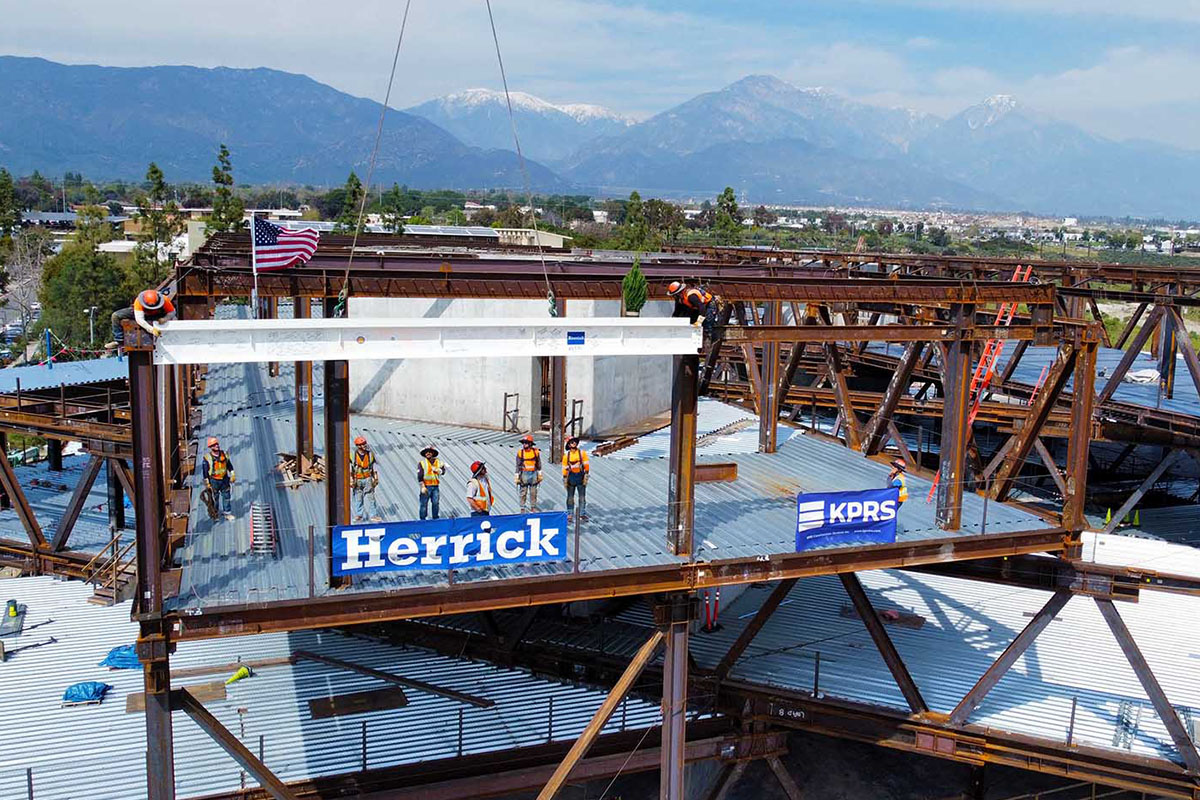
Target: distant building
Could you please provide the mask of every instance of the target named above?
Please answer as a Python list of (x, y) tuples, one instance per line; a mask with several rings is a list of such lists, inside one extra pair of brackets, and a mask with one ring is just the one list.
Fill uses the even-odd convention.
[(466, 201), (463, 206), (464, 217), (468, 220), (474, 219), (480, 213), (484, 211), (496, 212), (496, 206), (491, 204), (482, 204), (471, 201)]
[(501, 244), (521, 246), (537, 246), (553, 248), (563, 248), (572, 238), (564, 235), (538, 230), (519, 228), (498, 228), (496, 229)]
[(609, 220), (609, 214), (608, 210), (592, 209), (593, 222), (603, 224), (608, 224)]

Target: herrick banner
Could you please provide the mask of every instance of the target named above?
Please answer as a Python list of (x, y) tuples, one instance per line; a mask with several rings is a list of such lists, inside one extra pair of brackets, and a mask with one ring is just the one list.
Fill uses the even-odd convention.
[(335, 527), (333, 539), (334, 575), (343, 576), (386, 571), (441, 570), (567, 560), (567, 515), (564, 511), (515, 515), (501, 515), (435, 520), (359, 524)]
[(899, 506), (897, 487), (859, 491), (797, 494), (796, 551), (802, 551), (825, 546), (877, 543), (894, 543), (896, 539), (896, 519)]

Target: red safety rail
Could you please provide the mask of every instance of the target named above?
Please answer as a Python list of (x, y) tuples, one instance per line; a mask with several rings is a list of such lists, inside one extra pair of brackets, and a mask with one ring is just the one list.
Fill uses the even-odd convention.
[[(971, 430), (981, 406), (982, 401), (992, 380), (995, 376), (995, 367), (1004, 348), (1005, 339), (988, 339), (985, 344), (983, 352), (973, 372), (970, 387), (971, 406), (969, 411), (967, 429)], [(1010, 325), (1019, 305), (1013, 301), (1000, 304), (994, 324), (998, 327)], [(1032, 272), (1032, 265), (1024, 268), (1017, 266), (1012, 277), (1013, 282), (1027, 282)], [(934, 477), (927, 499), (927, 503), (932, 502), (940, 475), (940, 470)]]

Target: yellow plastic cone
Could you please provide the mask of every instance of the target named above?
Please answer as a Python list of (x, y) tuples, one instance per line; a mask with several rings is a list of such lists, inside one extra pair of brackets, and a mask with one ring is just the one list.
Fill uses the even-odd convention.
[(1140, 527), (1140, 510), (1136, 508), (1134, 512), (1133, 525), (1136, 527)]
[(251, 676), (251, 673), (248, 667), (243, 666), (225, 681), (225, 685), (229, 685), (243, 679)]
[(1105, 522), (1106, 525), (1110, 523), (1112, 518), (1112, 508), (1108, 508), (1106, 515)]

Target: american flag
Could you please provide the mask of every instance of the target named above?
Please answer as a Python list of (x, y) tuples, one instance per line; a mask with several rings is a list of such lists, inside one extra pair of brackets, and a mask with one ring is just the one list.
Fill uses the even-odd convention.
[(314, 229), (290, 230), (256, 217), (253, 221), (253, 257), (255, 270), (277, 270), (304, 263), (312, 257), (318, 246), (319, 232)]

